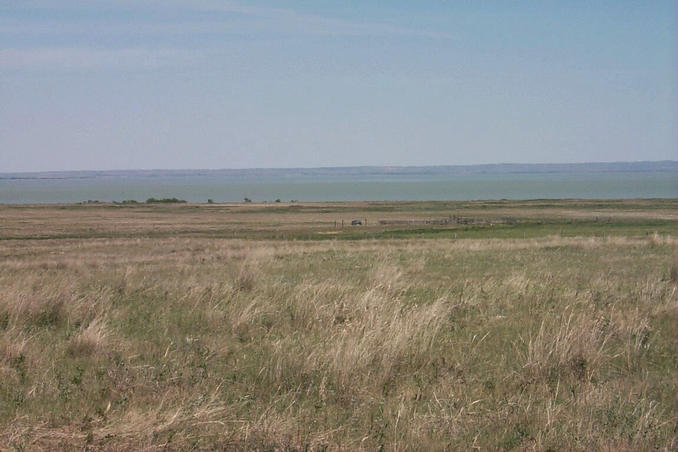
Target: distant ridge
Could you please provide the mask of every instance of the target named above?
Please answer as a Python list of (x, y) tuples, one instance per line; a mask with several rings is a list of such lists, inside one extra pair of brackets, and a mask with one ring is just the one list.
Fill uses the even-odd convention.
[(0, 173), (0, 179), (83, 179), (129, 177), (179, 177), (200, 175), (218, 177), (279, 177), (284, 178), (293, 177), (354, 176), (411, 176), (426, 175), (437, 176), (461, 174), (517, 174), (611, 172), (675, 172), (678, 177), (678, 161), (665, 160), (663, 161), (614, 162), (569, 163), (539, 163), (535, 164), (511, 163), (468, 165), (408, 166), (360, 166), (297, 168), (259, 168), (237, 169), (184, 169), (174, 170), (162, 169), (140, 170), (94, 170)]

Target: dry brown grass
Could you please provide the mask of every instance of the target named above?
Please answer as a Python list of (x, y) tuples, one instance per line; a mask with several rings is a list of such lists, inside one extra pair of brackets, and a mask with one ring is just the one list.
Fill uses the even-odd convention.
[(629, 237), (562, 237), (557, 234), (529, 239), (446, 240), (275, 241), (186, 237), (0, 241), (0, 443), (14, 449), (175, 450), (198, 449), (255, 450), (497, 450), (676, 450), (678, 408), (675, 396), (677, 310), (675, 268), (676, 236), (657, 234)]
[[(408, 220), (419, 221), (448, 218), (455, 215), (490, 223), (503, 221), (507, 218), (520, 222), (545, 221), (561, 222), (552, 229), (557, 232), (573, 221), (594, 221), (607, 224), (618, 221), (632, 222), (656, 220), (667, 221), (678, 221), (678, 205), (675, 199), (656, 200), (564, 200), (435, 202), (364, 202), (324, 203), (320, 202), (267, 204), (259, 203), (148, 205), (125, 206), (109, 204), (70, 205), (0, 205), (0, 238), (85, 238), (172, 237), (181, 236), (235, 238), (251, 238), (272, 237), (290, 240), (313, 232), (330, 239), (336, 234), (359, 231), (378, 232), (388, 231), (388, 227), (380, 226), (380, 221)], [(348, 226), (354, 218), (367, 219), (367, 226), (353, 228)], [(338, 228), (343, 219), (346, 227)], [(461, 225), (458, 232), (464, 232)]]

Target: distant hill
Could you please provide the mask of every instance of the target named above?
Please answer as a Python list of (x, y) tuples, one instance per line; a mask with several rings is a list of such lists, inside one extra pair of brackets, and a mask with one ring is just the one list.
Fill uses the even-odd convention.
[(176, 177), (197, 176), (242, 178), (263, 177), (297, 178), (301, 177), (346, 176), (366, 177), (373, 176), (439, 176), (465, 174), (524, 174), (557, 173), (616, 172), (675, 172), (678, 176), (678, 161), (660, 161), (588, 163), (538, 164), (507, 163), (474, 165), (406, 166), (365, 166), (343, 167), (223, 169), (210, 170), (206, 169), (168, 170), (159, 169), (147, 170), (62, 171), (13, 173), (0, 173), (0, 179), (78, 179), (136, 177)]

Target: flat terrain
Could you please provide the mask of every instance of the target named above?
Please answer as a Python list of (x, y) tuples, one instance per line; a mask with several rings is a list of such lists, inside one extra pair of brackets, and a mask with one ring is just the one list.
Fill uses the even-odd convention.
[[(394, 203), (140, 204), (3, 205), (0, 213), (0, 449), (33, 450), (74, 449), (105, 450), (472, 450), (676, 450), (678, 446), (676, 375), (678, 200), (563, 200)], [(349, 226), (353, 219), (363, 220), (364, 226)]]
[[(424, 237), (449, 238), (522, 238), (554, 235), (573, 236), (637, 235), (651, 232), (674, 233), (678, 224), (678, 201), (674, 199), (647, 200), (562, 200), (445, 202), (369, 202), (335, 203), (135, 204), (0, 205), (0, 239), (56, 239), (189, 237), (263, 239), (344, 239)], [(361, 227), (349, 227), (353, 219), (361, 219), (365, 224)]]

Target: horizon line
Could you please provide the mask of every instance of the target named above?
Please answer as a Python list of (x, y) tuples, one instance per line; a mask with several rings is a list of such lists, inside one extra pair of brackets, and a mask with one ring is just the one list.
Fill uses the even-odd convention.
[(385, 168), (401, 169), (410, 168), (466, 168), (490, 166), (554, 166), (600, 164), (633, 164), (656, 163), (673, 163), (678, 164), (678, 160), (663, 159), (661, 160), (595, 161), (565, 162), (507, 162), (464, 164), (439, 164), (417, 165), (392, 165), (388, 164), (360, 165), (317, 166), (273, 167), (211, 168), (151, 168), (113, 169), (67, 169), (30, 171), (32, 170), (12, 171), (0, 171), (0, 174), (35, 174), (58, 173), (116, 172), (167, 171), (245, 171), (278, 170), (324, 170), (328, 169)]

